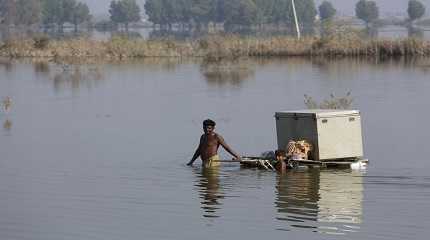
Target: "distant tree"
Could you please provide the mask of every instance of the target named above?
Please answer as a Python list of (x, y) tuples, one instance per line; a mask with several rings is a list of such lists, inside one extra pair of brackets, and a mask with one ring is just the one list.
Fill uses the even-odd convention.
[(147, 0), (144, 6), (146, 13), (149, 17), (149, 21), (153, 22), (155, 24), (159, 24), (162, 26), (167, 24), (170, 29), (173, 23), (176, 23), (186, 21), (186, 17), (183, 15), (185, 14), (184, 9), (186, 0)]
[(254, 0), (255, 3), (257, 7), (256, 20), (255, 20), (258, 25), (260, 26), (263, 24), (271, 22), (273, 10), (275, 6), (275, 0)]
[(285, 23), (290, 24), (294, 21), (293, 17), (293, 13), (292, 9), (291, 0), (274, 0), (273, 4), (273, 8), (271, 12), (270, 22), (279, 25), (282, 23)]
[(162, 17), (163, 22), (168, 25), (169, 29), (173, 28), (171, 24), (180, 22), (184, 20), (184, 16), (183, 5), (186, 2), (183, 0), (160, 0), (160, 3), (161, 1), (163, 6), (162, 10), (163, 10), (161, 15)]
[(206, 24), (210, 22), (211, 18), (212, 9), (211, 8), (212, 4), (212, 0), (189, 0), (190, 2), (190, 6), (189, 13), (191, 17), (197, 24), (198, 28), (199, 28), (203, 25), (208, 25)]
[(416, 0), (410, 0), (408, 3), (408, 7), (407, 11), (409, 16), (410, 21), (412, 22), (416, 20), (421, 18), (425, 13), (425, 7), (420, 1)]
[(228, 1), (229, 0), (215, 0), (211, 2), (210, 21), (217, 23), (222, 23), (225, 21), (226, 15), (226, 5)]
[(224, 22), (228, 25), (233, 25), (250, 26), (254, 24), (256, 19), (255, 16), (257, 13), (257, 7), (253, 0), (235, 0), (237, 1), (232, 1), (227, 5), (226, 10), (226, 22)]
[[(191, 8), (191, 1), (189, 0), (177, 0), (179, 6), (178, 10), (179, 8), (180, 13), (179, 22), (184, 23), (189, 23), (192, 17), (191, 16), (190, 10)], [(224, 0), (220, 0), (218, 1), (222, 1)]]
[[(272, 16), (272, 22), (278, 24), (282, 22), (288, 25), (292, 26), (294, 23), (294, 18), (292, 4), (292, 0), (275, 0), (273, 4), (273, 10), (271, 14)], [(298, 1), (296, 0), (295, 3), (298, 21), (300, 25), (313, 25), (317, 12), (314, 0), (302, 0)]]
[(373, 1), (364, 0), (360, 0), (356, 5), (355, 9), (356, 15), (357, 17), (365, 22), (367, 27), (369, 27), (369, 23), (371, 23), (378, 19), (379, 15), (379, 10), (375, 2)]
[(63, 30), (64, 23), (69, 22), (67, 23), (72, 23), (73, 21), (73, 19), (74, 11), (77, 5), (77, 1), (75, 0), (57, 0), (61, 3), (60, 4), (59, 8), (61, 9), (57, 19), (58, 20), (57, 23), (61, 31)]
[(115, 23), (120, 23), (122, 22), (124, 18), (124, 14), (122, 9), (121, 8), (120, 3), (117, 1), (111, 1), (109, 10), (110, 16), (111, 21)]
[(71, 22), (73, 23), (75, 27), (75, 31), (77, 31), (78, 25), (88, 21), (91, 19), (90, 11), (87, 5), (87, 4), (80, 2), (73, 8), (72, 18)]
[(140, 8), (136, 2), (136, 0), (121, 0), (120, 2), (122, 9), (124, 9), (125, 16), (124, 20), (123, 24), (124, 23), (127, 30), (128, 30), (128, 23), (140, 21), (141, 17), (140, 12)]
[(0, 0), (0, 20), (3, 20), (5, 15), (7, 11), (7, 0)]
[(0, 0), (0, 24), (3, 24), (8, 25), (14, 23), (16, 19), (17, 10), (16, 8), (17, 6), (15, 1), (13, 0)]
[(40, 0), (16, 0), (16, 24), (29, 25), (35, 24), (40, 22), (41, 18), (41, 4)]
[[(163, 24), (163, 18), (162, 14), (163, 10), (163, 5), (162, 1), (158, 0), (146, 0), (144, 7), (146, 13), (148, 17), (148, 20), (155, 24)], [(116, 2), (111, 2), (111, 10), (110, 11), (115, 8), (116, 8)], [(111, 19), (114, 21), (112, 18), (113, 14), (111, 11)], [(112, 6), (113, 3), (114, 6)]]
[(42, 21), (44, 25), (49, 25), (56, 24), (60, 22), (63, 14), (62, 1), (63, 0), (43, 0), (41, 1), (42, 5)]
[(140, 9), (138, 5), (135, 0), (121, 0), (117, 1), (113, 0), (114, 1), (111, 1), (109, 12), (111, 16), (110, 17), (113, 22), (121, 24), (124, 24), (125, 27), (128, 32), (128, 30), (129, 23), (139, 21), (141, 18), (140, 13)]
[[(292, 24), (294, 20), (293, 16), (291, 0), (146, 0), (145, 5), (145, 10), (151, 22), (162, 25), (170, 25), (173, 23), (185, 23), (194, 22), (199, 27), (206, 25), (211, 22), (241, 25), (252, 25), (256, 24), (261, 25), (267, 23), (278, 23)], [(315, 17), (317, 13), (314, 0), (297, 0), (296, 5), (299, 21), (301, 25), (313, 24)], [(121, 23), (121, 12), (119, 7), (121, 0), (111, 2), (111, 19), (115, 22)]]
[(73, 22), (74, 9), (76, 8), (77, 4), (77, 0), (42, 0), (42, 22), (48, 25), (52, 24), (56, 24), (61, 32), (63, 29), (64, 23), (68, 22), (71, 23)]
[(334, 17), (336, 13), (336, 9), (333, 6), (331, 2), (327, 1), (323, 1), (319, 8), (320, 17), (322, 21), (330, 20)]
[(297, 15), (298, 15), (299, 21), (301, 25), (313, 25), (315, 18), (317, 15), (317, 11), (314, 0), (304, 0), (296, 1), (298, 0), (295, 1), (296, 5)]

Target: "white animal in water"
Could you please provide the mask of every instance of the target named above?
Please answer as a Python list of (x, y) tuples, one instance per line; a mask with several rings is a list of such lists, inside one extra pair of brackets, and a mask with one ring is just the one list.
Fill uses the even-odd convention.
[(12, 101), (10, 97), (8, 96), (4, 98), (2, 102), (2, 107), (4, 112), (7, 113), (10, 111), (12, 105)]

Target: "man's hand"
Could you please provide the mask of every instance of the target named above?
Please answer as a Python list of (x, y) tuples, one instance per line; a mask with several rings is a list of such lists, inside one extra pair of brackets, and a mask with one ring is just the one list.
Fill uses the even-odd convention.
[(239, 156), (235, 157), (231, 160), (236, 161), (242, 161), (242, 158)]

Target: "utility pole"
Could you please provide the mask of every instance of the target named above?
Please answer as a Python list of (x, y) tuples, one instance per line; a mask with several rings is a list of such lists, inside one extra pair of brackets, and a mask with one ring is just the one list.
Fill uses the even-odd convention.
[(295, 4), (295, 0), (290, 0), (292, 1), (292, 5), (295, 21), (297, 36), (297, 38), (300, 39), (301, 37), (301, 35), (299, 25), (296, 11)]

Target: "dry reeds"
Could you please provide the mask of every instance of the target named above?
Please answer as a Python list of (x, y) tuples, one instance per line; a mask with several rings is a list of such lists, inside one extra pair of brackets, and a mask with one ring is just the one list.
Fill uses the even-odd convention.
[(9, 57), (13, 58), (28, 57), (70, 58), (101, 58), (114, 59), (160, 57), (203, 57), (207, 61), (233, 60), (243, 57), (267, 57), (306, 56), (358, 56), (381, 57), (410, 56), (430, 56), (430, 41), (412, 38), (391, 40), (381, 39), (374, 40), (364, 39), (358, 33), (351, 33), (333, 34), (323, 37), (310, 37), (299, 40), (288, 36), (265, 38), (233, 36), (213, 36), (191, 41), (156, 40), (131, 39), (116, 37), (106, 41), (100, 41), (83, 38), (64, 40), (53, 40), (45, 41), (30, 39), (10, 40), (0, 44), (0, 57)]
[(351, 92), (346, 92), (348, 93), (344, 96), (340, 97), (336, 97), (333, 93), (331, 95), (330, 93), (330, 98), (328, 99), (323, 100), (321, 103), (317, 103), (313, 98), (305, 94), (304, 97), (305, 98), (304, 102), (307, 108), (310, 109), (350, 109), (352, 105), (353, 101), (353, 99), (351, 95)]
[(208, 83), (218, 85), (223, 85), (227, 84), (238, 85), (243, 81), (248, 78), (254, 75), (254, 69), (249, 61), (236, 61), (226, 60), (224, 61), (220, 61), (214, 62), (206, 61), (202, 64), (200, 69), (202, 73), (205, 77)]

